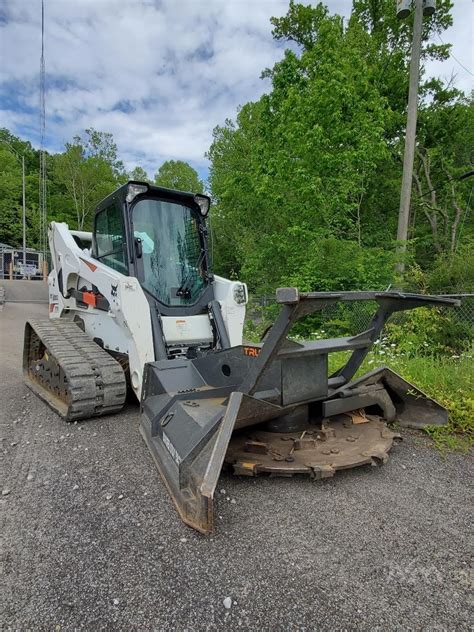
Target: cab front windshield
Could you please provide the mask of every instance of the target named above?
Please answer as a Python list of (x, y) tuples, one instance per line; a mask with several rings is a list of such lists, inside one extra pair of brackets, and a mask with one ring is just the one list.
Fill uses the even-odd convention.
[(189, 207), (177, 203), (155, 199), (143, 199), (136, 203), (133, 210), (133, 221), (134, 237), (141, 240), (143, 271), (142, 286), (164, 304), (170, 306), (190, 305), (196, 302), (205, 287), (204, 262), (204, 253), (201, 247), (198, 219)]

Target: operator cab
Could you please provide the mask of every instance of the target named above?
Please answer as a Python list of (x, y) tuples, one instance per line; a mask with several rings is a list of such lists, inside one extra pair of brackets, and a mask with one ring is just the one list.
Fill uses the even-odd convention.
[(219, 302), (215, 299), (213, 282), (208, 255), (206, 217), (209, 211), (210, 199), (207, 195), (182, 192), (135, 181), (131, 181), (122, 186), (100, 203), (96, 210), (94, 221), (92, 256), (120, 273), (137, 278), (149, 303), (156, 359), (175, 357), (195, 357), (212, 349), (230, 347), (229, 337), (223, 319)]
[(209, 266), (205, 221), (210, 205), (210, 198), (205, 195), (176, 191), (140, 182), (131, 181), (118, 189), (101, 203), (96, 210), (93, 235), (93, 256), (110, 267), (124, 274), (137, 277), (145, 292), (159, 303), (160, 313), (166, 314), (201, 313), (212, 298), (211, 277)]

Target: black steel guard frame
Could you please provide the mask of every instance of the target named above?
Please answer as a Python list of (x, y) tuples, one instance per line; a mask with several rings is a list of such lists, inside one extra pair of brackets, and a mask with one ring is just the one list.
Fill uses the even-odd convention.
[[(244, 393), (251, 395), (257, 393), (266, 371), (274, 360), (313, 354), (327, 354), (337, 351), (353, 351), (346, 364), (328, 378), (328, 388), (335, 389), (344, 386), (354, 377), (374, 343), (379, 337), (386, 323), (393, 313), (428, 306), (455, 307), (461, 305), (459, 300), (429, 295), (422, 295), (397, 292), (380, 292), (356, 291), (335, 293), (325, 292), (299, 292), (297, 288), (281, 288), (276, 291), (277, 303), (283, 305), (280, 314), (268, 333), (252, 371), (239, 389)], [(307, 315), (312, 314), (340, 301), (362, 301), (370, 300), (378, 302), (378, 308), (369, 325), (368, 329), (354, 336), (329, 339), (292, 344), (290, 348), (285, 348), (286, 337), (295, 322)]]

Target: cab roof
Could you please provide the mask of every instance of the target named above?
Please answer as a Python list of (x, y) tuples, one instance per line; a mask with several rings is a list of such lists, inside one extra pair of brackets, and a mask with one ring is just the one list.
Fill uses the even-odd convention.
[[(130, 185), (137, 185), (147, 187), (147, 191), (136, 195), (138, 197), (145, 194), (149, 196), (175, 201), (184, 205), (199, 209), (195, 199), (196, 193), (181, 191), (159, 186), (142, 181), (130, 180), (119, 187), (105, 198), (99, 202), (95, 209), (95, 215), (116, 200), (121, 204), (126, 203), (126, 199), (128, 194)], [(206, 194), (198, 193), (201, 195), (210, 199)]]

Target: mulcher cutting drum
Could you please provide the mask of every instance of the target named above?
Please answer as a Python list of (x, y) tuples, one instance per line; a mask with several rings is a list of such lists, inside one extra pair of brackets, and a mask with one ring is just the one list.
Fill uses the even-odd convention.
[[(317, 480), (332, 476), (336, 470), (367, 464), (383, 463), (397, 435), (387, 427), (386, 422), (398, 421), (401, 425), (420, 428), (428, 424), (441, 425), (447, 422), (447, 410), (391, 370), (383, 367), (356, 379), (352, 379), (392, 312), (435, 304), (450, 305), (455, 302), (435, 297), (394, 293), (353, 292), (339, 294), (323, 293), (299, 293), (294, 287), (277, 290), (277, 301), (282, 307), (281, 312), (262, 345), (235, 347), (190, 360), (157, 361), (146, 365), (141, 407), (141, 431), (180, 514), (185, 523), (206, 534), (213, 527), (213, 493), (224, 463), (240, 475), (255, 476), (261, 473), (282, 476), (306, 474)], [(356, 336), (299, 343), (288, 340), (287, 335), (295, 321), (340, 300), (372, 300), (378, 302), (378, 308), (367, 330)], [(328, 354), (337, 351), (351, 351), (348, 362), (332, 375), (328, 376)]]

